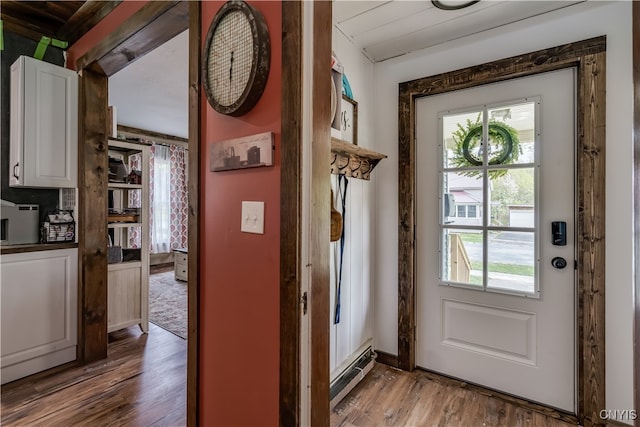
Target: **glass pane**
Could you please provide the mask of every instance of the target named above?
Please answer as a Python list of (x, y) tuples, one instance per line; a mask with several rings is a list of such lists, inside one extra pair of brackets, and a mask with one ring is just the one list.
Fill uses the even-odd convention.
[(489, 124), (489, 165), (515, 164), (533, 163), (535, 158), (535, 101), (520, 104), (508, 105), (488, 110)]
[(535, 224), (535, 184), (533, 168), (515, 169), (488, 170), (490, 185), (489, 189), (490, 211), (490, 225), (501, 227), (528, 227), (533, 228)]
[(468, 284), (483, 287), (483, 232), (479, 230), (467, 230), (443, 229), (443, 235), (441, 252), (442, 256), (442, 281)]
[(457, 173), (449, 172), (443, 173), (442, 205), (443, 213), (443, 224), (454, 224), (480, 226), (482, 225), (482, 219), (480, 214), (471, 215), (470, 212), (481, 212), (483, 204), (483, 184), (482, 173), (479, 171), (469, 171), (465, 173)]
[(488, 288), (500, 289), (521, 292), (533, 293), (535, 289), (535, 236), (533, 232), (492, 231), (488, 232)]
[[(470, 142), (475, 134), (482, 135), (482, 111), (476, 111), (476, 112), (448, 115), (442, 118), (444, 148), (443, 153), (444, 168), (472, 167), (482, 165), (474, 162), (470, 152), (465, 156), (464, 146), (466, 137), (471, 130), (472, 134), (467, 143), (468, 148), (477, 155), (478, 147)], [(473, 160), (470, 163), (469, 159)]]

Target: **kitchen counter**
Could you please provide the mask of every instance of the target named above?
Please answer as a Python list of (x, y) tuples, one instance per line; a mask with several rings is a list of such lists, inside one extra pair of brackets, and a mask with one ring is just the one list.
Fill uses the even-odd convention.
[(4, 255), (5, 254), (23, 253), (30, 252), (44, 251), (61, 249), (78, 248), (78, 243), (72, 242), (62, 242), (60, 243), (34, 244), (4, 245), (0, 245), (0, 254)]

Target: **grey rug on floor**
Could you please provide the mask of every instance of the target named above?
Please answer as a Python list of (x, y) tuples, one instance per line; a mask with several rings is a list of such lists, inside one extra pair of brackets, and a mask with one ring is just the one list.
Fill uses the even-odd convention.
[(166, 272), (153, 274), (149, 275), (149, 321), (164, 329), (169, 331), (182, 338), (187, 340), (187, 282), (177, 281), (174, 278), (174, 270)]

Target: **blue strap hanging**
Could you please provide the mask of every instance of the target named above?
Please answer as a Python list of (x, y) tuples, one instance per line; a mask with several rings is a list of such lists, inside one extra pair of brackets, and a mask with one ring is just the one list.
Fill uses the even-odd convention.
[(351, 99), (354, 99), (353, 96), (352, 90), (345, 72), (342, 75), (342, 93)]
[(336, 298), (334, 324), (340, 323), (341, 299), (342, 270), (343, 264), (344, 247), (345, 239), (346, 217), (346, 201), (348, 181), (346, 175), (338, 175), (338, 195), (340, 199), (342, 207), (343, 225), (340, 238), (340, 247), (339, 270), (336, 294)]

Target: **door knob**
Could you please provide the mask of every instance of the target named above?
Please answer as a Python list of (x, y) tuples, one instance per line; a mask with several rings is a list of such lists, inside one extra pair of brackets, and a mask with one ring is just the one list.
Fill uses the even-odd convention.
[(567, 263), (565, 259), (561, 257), (554, 257), (551, 261), (552, 266), (555, 268), (559, 269), (563, 269), (566, 267)]

